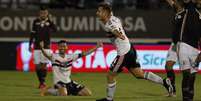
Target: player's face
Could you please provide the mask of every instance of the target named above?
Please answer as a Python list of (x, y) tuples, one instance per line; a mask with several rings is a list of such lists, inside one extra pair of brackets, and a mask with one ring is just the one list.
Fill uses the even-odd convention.
[(66, 51), (68, 47), (67, 47), (66, 43), (60, 43), (58, 49), (59, 49), (59, 53), (64, 54), (65, 54)]
[(101, 20), (105, 20), (108, 16), (108, 12), (101, 7), (98, 7), (98, 10), (96, 12), (97, 17)]
[(41, 10), (39, 13), (40, 18), (44, 20), (45, 19), (48, 17), (48, 10)]

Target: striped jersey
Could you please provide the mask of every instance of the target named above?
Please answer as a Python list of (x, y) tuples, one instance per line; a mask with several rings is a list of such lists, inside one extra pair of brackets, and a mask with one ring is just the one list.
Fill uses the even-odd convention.
[(55, 84), (60, 81), (64, 83), (68, 83), (71, 82), (70, 76), (71, 74), (71, 70), (73, 61), (74, 61), (81, 57), (81, 54), (66, 54), (65, 57), (62, 57), (57, 53), (53, 54), (52, 55), (52, 64), (53, 74), (53, 78), (54, 84)]
[[(109, 36), (110, 40), (114, 46), (115, 46), (117, 50), (117, 54), (121, 56), (124, 55), (130, 50), (131, 46), (129, 40), (126, 35), (121, 22), (120, 19), (114, 16), (111, 16), (109, 20), (105, 25), (105, 29), (107, 33), (108, 32), (110, 34), (111, 34), (110, 38)], [(116, 37), (113, 35), (112, 34), (112, 33), (115, 29), (116, 30), (122, 33), (125, 38), (124, 40), (121, 39)]]

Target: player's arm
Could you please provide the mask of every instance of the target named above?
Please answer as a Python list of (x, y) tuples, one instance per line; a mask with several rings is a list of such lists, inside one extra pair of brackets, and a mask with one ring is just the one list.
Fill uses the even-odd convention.
[(92, 48), (87, 51), (82, 52), (82, 54), (80, 55), (85, 56), (91, 54), (93, 52), (98, 48), (103, 46), (103, 43), (101, 42), (97, 42), (97, 45), (93, 48)]
[(33, 41), (35, 37), (36, 31), (35, 20), (32, 25), (32, 31), (30, 32), (29, 45), (29, 50), (31, 53), (31, 48)]
[(40, 43), (40, 47), (43, 54), (43, 55), (51, 61), (53, 61), (52, 55), (46, 53), (45, 49), (44, 48), (44, 42), (42, 40)]
[(177, 0), (166, 0), (170, 6), (174, 8), (176, 11), (176, 12), (180, 12), (183, 8), (182, 7), (178, 2)]
[(112, 31), (112, 34), (119, 38), (123, 40), (125, 39), (125, 37), (121, 32), (116, 29)]
[(52, 21), (50, 26), (52, 31), (52, 32), (56, 32), (57, 31), (57, 27)]
[(31, 32), (30, 34), (29, 43), (29, 50), (31, 53), (31, 49), (33, 48), (31, 48), (34, 38), (34, 33)]
[(53, 22), (52, 15), (50, 14), (49, 13), (48, 18), (50, 22), (50, 27), (54, 33), (55, 32), (57, 31), (57, 27)]

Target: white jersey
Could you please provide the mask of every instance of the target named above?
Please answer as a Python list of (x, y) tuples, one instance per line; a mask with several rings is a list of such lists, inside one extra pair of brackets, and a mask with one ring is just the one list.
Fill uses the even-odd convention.
[(63, 57), (62, 57), (58, 54), (53, 54), (52, 57), (52, 64), (53, 74), (53, 78), (54, 84), (56, 84), (60, 81), (64, 83), (68, 83), (71, 82), (70, 76), (71, 74), (71, 70), (73, 61), (74, 61), (81, 57), (81, 54), (69, 54), (65, 55), (64, 59)]
[(110, 37), (111, 42), (114, 44), (117, 50), (117, 54), (121, 56), (124, 55), (130, 50), (131, 46), (129, 40), (126, 35), (122, 25), (120, 19), (114, 16), (111, 16), (109, 20), (105, 25), (105, 29), (108, 33), (113, 34), (111, 33), (115, 30), (117, 30), (122, 33), (125, 38), (124, 40), (120, 39), (121, 38)]

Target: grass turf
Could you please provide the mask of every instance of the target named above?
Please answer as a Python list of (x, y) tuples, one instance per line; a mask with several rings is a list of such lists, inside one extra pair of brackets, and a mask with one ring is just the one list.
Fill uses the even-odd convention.
[[(38, 81), (34, 72), (27, 72), (5, 71), (0, 71), (0, 101), (95, 101), (95, 99), (105, 97), (106, 94), (105, 90), (106, 84), (106, 77), (105, 79), (106, 74), (102, 73), (82, 73), (72, 74), (72, 78), (76, 81), (83, 84), (92, 90), (93, 94), (93, 95), (88, 97), (74, 96), (67, 96), (63, 97), (59, 96), (47, 96), (43, 97), (39, 96)], [(182, 77), (180, 74), (176, 74), (177, 96), (178, 97), (170, 98), (164, 96), (166, 92), (165, 88), (160, 85), (144, 80), (139, 80), (135, 78), (129, 74), (123, 74), (123, 73), (118, 76), (117, 81), (117, 87), (114, 100), (117, 101), (181, 101), (181, 81)], [(198, 74), (196, 79), (195, 88), (195, 94), (194, 101), (201, 101), (201, 75), (199, 74)], [(52, 73), (49, 73), (47, 79), (47, 83), (50, 87), (52, 84)], [(165, 75), (163, 74), (159, 74), (160, 76), (165, 77)]]

